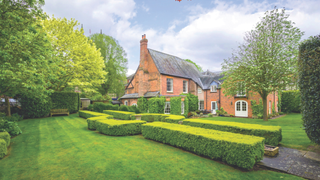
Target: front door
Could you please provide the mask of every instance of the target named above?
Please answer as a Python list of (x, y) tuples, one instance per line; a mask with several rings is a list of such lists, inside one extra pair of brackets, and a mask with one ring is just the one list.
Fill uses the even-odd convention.
[(216, 101), (211, 101), (211, 108), (212, 114), (216, 114), (216, 110), (217, 106)]
[(241, 101), (237, 101), (235, 104), (235, 116), (242, 117), (248, 117), (248, 105), (246, 101), (240, 100)]

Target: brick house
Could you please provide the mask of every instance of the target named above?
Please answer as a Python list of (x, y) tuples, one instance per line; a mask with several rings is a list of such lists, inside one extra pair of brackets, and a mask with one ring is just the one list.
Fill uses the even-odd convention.
[[(260, 95), (254, 94), (251, 96), (246, 96), (243, 91), (238, 93), (238, 95), (231, 97), (224, 96), (223, 89), (218, 88), (223, 83), (221, 74), (208, 71), (204, 72), (199, 72), (197, 68), (192, 64), (178, 57), (147, 48), (148, 40), (146, 39), (146, 35), (143, 35), (140, 44), (140, 63), (135, 73), (128, 77), (126, 87), (125, 95), (121, 97), (121, 102), (126, 105), (136, 105), (139, 97), (151, 98), (157, 96), (165, 96), (168, 101), (170, 100), (170, 97), (178, 96), (182, 93), (191, 93), (199, 97), (199, 110), (211, 110), (215, 115), (215, 111), (223, 107), (226, 113), (241, 117), (252, 117), (251, 100), (255, 100), (259, 103)], [(278, 97), (276, 92), (268, 96), (268, 108), (269, 113), (272, 113), (272, 103), (274, 103), (277, 112)], [(166, 101), (165, 113), (170, 113), (170, 103)], [(185, 101), (183, 97), (181, 101)]]

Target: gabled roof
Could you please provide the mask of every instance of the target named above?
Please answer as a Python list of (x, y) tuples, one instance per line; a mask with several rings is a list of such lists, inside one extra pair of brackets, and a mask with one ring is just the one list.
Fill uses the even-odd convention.
[(187, 79), (191, 79), (200, 86), (202, 87), (200, 79), (201, 74), (198, 70), (195, 65), (185, 60), (175, 56), (167, 54), (154, 50), (148, 48), (150, 54), (156, 66), (160, 73), (161, 74), (168, 75), (185, 78)]

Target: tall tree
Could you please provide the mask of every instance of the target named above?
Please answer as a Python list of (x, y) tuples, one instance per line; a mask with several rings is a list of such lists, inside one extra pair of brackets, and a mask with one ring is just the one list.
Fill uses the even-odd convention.
[(196, 64), (196, 63), (192, 61), (189, 59), (185, 59), (186, 61), (191, 63), (195, 65), (197, 69), (201, 72), (203, 72), (203, 70), (201, 66)]
[(240, 87), (244, 87), (247, 93), (250, 92), (255, 92), (261, 95), (263, 103), (263, 120), (268, 121), (267, 110), (267, 96), (271, 93), (282, 89), (293, 80), (292, 75), (296, 74), (296, 65), (298, 54), (298, 44), (300, 39), (303, 34), (298, 28), (293, 26), (295, 24), (288, 19), (289, 15), (285, 13), (285, 9), (278, 10), (276, 7), (271, 11), (265, 12), (265, 16), (257, 24), (254, 30), (247, 32), (244, 38), (244, 42), (234, 54), (229, 59), (225, 59), (222, 68), (224, 70), (225, 80), (222, 86), (226, 95), (235, 95), (239, 90), (239, 84), (243, 84)]
[(44, 0), (2, 0), (0, 3), (0, 81), (0, 94), (4, 95), (7, 107), (6, 109), (6, 113), (9, 117), (11, 114), (10, 110), (9, 97), (13, 97), (20, 93), (26, 93), (30, 96), (36, 96), (43, 99), (53, 91), (46, 90), (47, 84), (44, 74), (49, 75), (54, 73), (49, 69), (51, 62), (47, 61), (51, 56), (51, 49), (50, 44), (46, 35), (41, 27), (38, 23), (40, 18), (44, 17), (40, 6), (44, 4)]
[(103, 59), (100, 52), (96, 47), (84, 34), (83, 29), (74, 28), (80, 24), (75, 19), (68, 20), (65, 18), (55, 18), (54, 16), (41, 21), (42, 25), (50, 38), (51, 44), (54, 51), (52, 61), (55, 61), (55, 66), (49, 67), (56, 72), (57, 78), (49, 79), (51, 86), (47, 88), (56, 91), (62, 91), (68, 87), (78, 87), (87, 92), (96, 92), (96, 86), (98, 86), (106, 81), (104, 67), (105, 67)]
[(127, 63), (128, 61), (126, 57), (126, 53), (125, 51), (120, 45), (117, 40), (110, 36), (103, 34), (99, 34), (97, 33), (90, 36), (89, 39), (93, 41), (97, 48), (99, 48), (105, 63), (105, 71), (109, 74), (105, 75), (108, 80), (106, 83), (102, 84), (100, 88), (99, 87), (99, 92), (103, 95), (111, 93), (115, 93), (118, 97), (123, 94), (124, 94), (124, 85), (126, 81)]

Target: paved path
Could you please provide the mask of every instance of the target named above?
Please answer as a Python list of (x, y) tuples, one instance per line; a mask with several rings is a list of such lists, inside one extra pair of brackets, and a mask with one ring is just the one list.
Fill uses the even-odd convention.
[(264, 156), (264, 158), (259, 164), (270, 168), (279, 170), (305, 178), (310, 179), (320, 180), (320, 155), (316, 153), (305, 151), (299, 151), (299, 150), (282, 147), (279, 147), (279, 153), (277, 156), (273, 157)]

